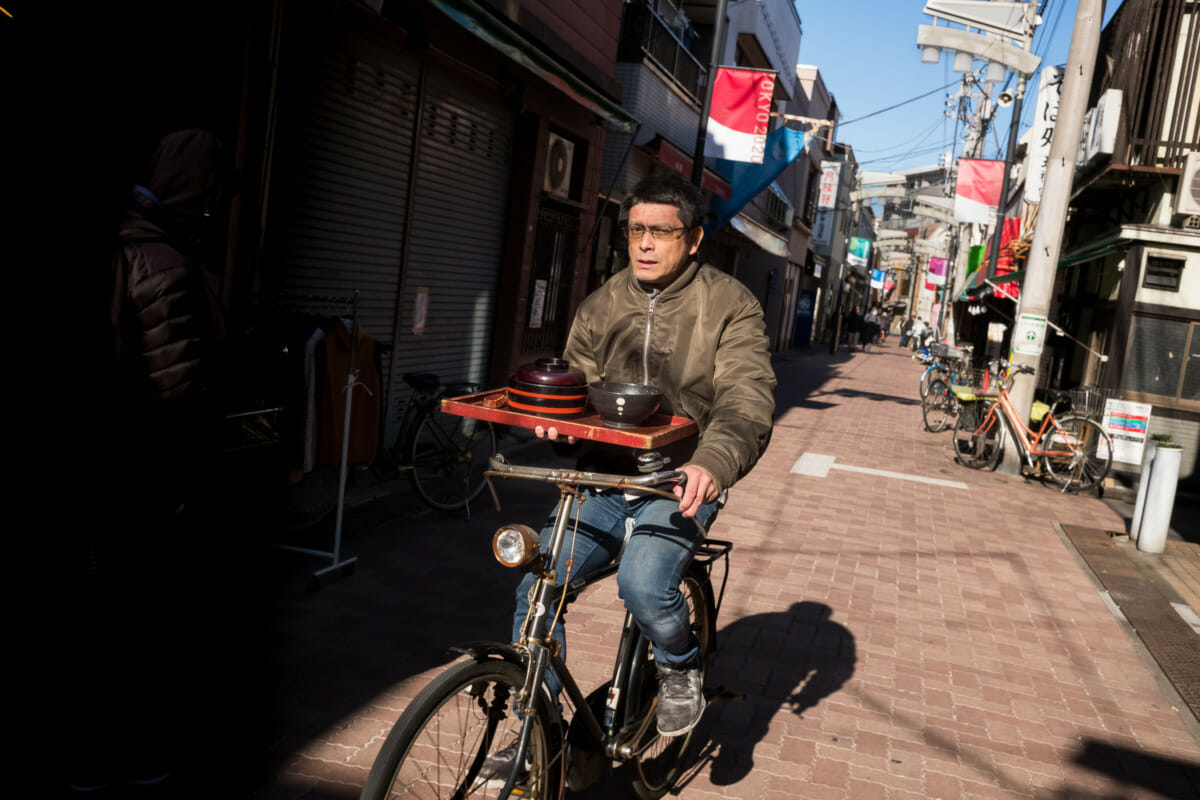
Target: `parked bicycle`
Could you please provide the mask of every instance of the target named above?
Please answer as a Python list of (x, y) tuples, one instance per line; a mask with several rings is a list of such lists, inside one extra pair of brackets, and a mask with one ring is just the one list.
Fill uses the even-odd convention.
[(1035, 471), (1040, 463), (1043, 472), (1065, 491), (1081, 491), (1099, 486), (1110, 471), (1112, 460), (1112, 443), (1110, 437), (1097, 422), (1085, 416), (1069, 415), (1059, 418), (1054, 413), (1059, 403), (1069, 398), (1067, 392), (1053, 392), (1051, 404), (1035, 403), (1033, 422), (1040, 425), (1037, 431), (1032, 430), (1021, 418), (1008, 392), (1018, 374), (1036, 374), (1034, 369), (1024, 365), (1008, 365), (1009, 376), (999, 383), (997, 397), (981, 397), (973, 387), (951, 387), (962, 407), (954, 428), (953, 446), (957, 462), (971, 468), (994, 468), (1000, 457), (1005, 436), (1019, 448), (1027, 468)]
[(990, 375), (985, 371), (975, 370), (969, 367), (969, 350), (957, 356), (937, 363), (929, 368), (925, 374), (932, 377), (923, 392), (922, 403), (922, 417), (926, 430), (933, 432), (940, 432), (952, 426), (960, 411), (962, 405), (951, 387), (964, 386), (987, 385)]
[[(536, 529), (520, 524), (502, 526), (493, 537), (493, 553), (502, 564), (533, 572), (538, 577), (530, 593), (532, 611), (525, 621), (519, 641), (473, 642), (450, 648), (469, 659), (450, 667), (426, 687), (405, 710), (383, 744), (360, 795), (363, 800), (402, 798), (526, 797), (549, 800), (560, 797), (565, 787), (578, 792), (615, 767), (628, 780), (634, 793), (645, 800), (661, 797), (676, 784), (693, 731), (673, 738), (658, 734), (656, 720), (658, 681), (650, 644), (627, 612), (610, 679), (585, 696), (571, 674), (551, 633), (559, 618), (551, 619), (546, 609), (617, 573), (619, 561), (583, 580), (556, 575), (552, 567), (575, 533), (569, 529), (572, 506), (585, 501), (585, 487), (607, 488), (677, 499), (665, 487), (682, 481), (683, 473), (664, 470), (634, 477), (511, 465), (499, 454), (492, 458), (488, 476), (542, 481), (559, 487), (560, 501), (549, 542), (540, 542)], [(724, 562), (723, 592), (732, 542), (706, 538), (681, 580), (692, 629), (699, 640), (703, 665), (714, 648), (719, 597), (714, 596), (710, 572), (717, 561)], [(488, 775), (488, 759), (515, 741), (517, 752), (506, 775)], [(551, 669), (561, 688), (557, 697), (548, 673)], [(567, 718), (559, 699), (573, 711)]]
[(441, 398), (478, 393), (485, 387), (470, 383), (442, 384), (438, 375), (431, 373), (405, 373), (402, 380), (413, 390), (403, 412), (399, 432), (393, 445), (382, 454), (376, 464), (376, 472), (385, 479), (406, 471), (418, 497), (430, 507), (444, 512), (467, 508), (483, 491), (486, 485), (485, 473), (489, 459), (497, 451), (497, 432), (492, 423), (445, 413), (441, 409)]

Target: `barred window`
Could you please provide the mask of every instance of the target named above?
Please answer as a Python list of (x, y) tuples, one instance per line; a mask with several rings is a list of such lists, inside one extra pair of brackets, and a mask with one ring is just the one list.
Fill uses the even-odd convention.
[(1187, 401), (1200, 401), (1200, 324), (1184, 320), (1135, 315), (1129, 349), (1122, 381), (1122, 390), (1159, 396)]

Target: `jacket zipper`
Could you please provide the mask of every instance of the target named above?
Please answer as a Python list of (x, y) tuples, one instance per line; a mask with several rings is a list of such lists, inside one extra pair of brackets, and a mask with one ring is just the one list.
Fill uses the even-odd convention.
[(655, 311), (655, 306), (661, 290), (655, 288), (648, 296), (648, 312), (644, 336), (643, 351), (643, 379), (642, 384), (649, 385), (648, 362), (648, 356), (652, 322)]

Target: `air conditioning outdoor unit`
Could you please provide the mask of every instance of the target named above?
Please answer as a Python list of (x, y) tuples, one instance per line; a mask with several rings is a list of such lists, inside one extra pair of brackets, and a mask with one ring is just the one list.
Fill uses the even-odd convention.
[(1175, 198), (1175, 213), (1185, 215), (1200, 215), (1200, 152), (1190, 152), (1185, 161)]
[(544, 191), (565, 198), (569, 198), (572, 171), (574, 143), (554, 133), (549, 133), (544, 182)]

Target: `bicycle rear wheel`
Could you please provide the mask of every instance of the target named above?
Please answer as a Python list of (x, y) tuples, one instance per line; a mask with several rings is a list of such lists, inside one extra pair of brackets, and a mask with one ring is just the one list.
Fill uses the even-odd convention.
[(994, 468), (999, 459), (1001, 451), (1001, 424), (998, 418), (998, 414), (993, 412), (995, 405), (981, 402), (963, 403), (953, 430), (953, 444), (956, 461), (964, 466), (975, 469)]
[[(369, 772), (359, 800), (431, 800), (456, 797), (496, 797), (501, 787), (483, 780), (479, 774), (487, 757), (512, 744), (522, 725), (511, 705), (523, 682), (524, 671), (512, 663), (494, 660), (454, 665), (429, 684), (405, 710), (386, 739)], [(541, 699), (535, 709), (527, 754), (528, 777), (519, 783), (523, 797), (550, 800), (560, 797), (561, 739), (555, 718)]]
[(932, 382), (927, 393), (922, 401), (922, 414), (926, 429), (931, 432), (940, 432), (946, 429), (957, 412), (958, 402), (949, 385), (944, 381), (939, 379)]
[(1111, 467), (1112, 459), (1111, 441), (1101, 426), (1087, 417), (1068, 416), (1057, 420), (1057, 428), (1053, 427), (1045, 433), (1039, 445), (1039, 450), (1048, 451), (1043, 457), (1043, 466), (1054, 482), (1070, 491), (1083, 491), (1099, 485), (1107, 475)]
[(946, 369), (939, 367), (933, 367), (924, 372), (921, 379), (920, 384), (921, 397), (923, 398), (928, 394), (931, 384), (937, 380), (941, 380), (948, 383), (949, 374)]
[[(662, 737), (656, 729), (656, 713), (658, 698), (658, 677), (648, 642), (645, 649), (635, 660), (627, 696), (632, 711), (627, 729), (636, 736), (633, 744), (634, 756), (629, 766), (632, 791), (641, 800), (656, 800), (671, 790), (685, 767), (684, 758), (696, 729), (677, 737)], [(715, 615), (713, 591), (706, 572), (694, 564), (684, 575), (680, 587), (688, 604), (690, 624), (699, 641), (702, 670), (706, 667), (715, 638)]]
[(411, 465), (410, 478), (416, 492), (430, 507), (445, 511), (461, 509), (478, 497), (485, 487), (484, 471), (488, 468), (488, 459), (497, 452), (496, 433), (492, 423), (444, 413), (436, 407), (418, 421), (406, 448), (406, 454)]

